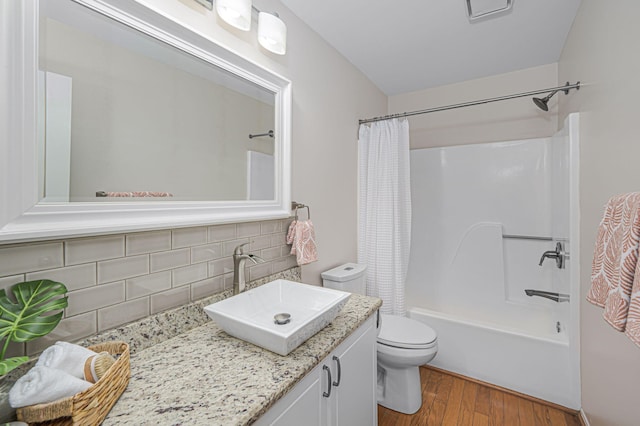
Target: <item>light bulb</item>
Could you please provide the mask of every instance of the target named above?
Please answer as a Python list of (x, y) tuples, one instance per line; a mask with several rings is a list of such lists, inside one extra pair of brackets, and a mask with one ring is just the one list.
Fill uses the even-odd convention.
[(224, 8), (224, 10), (223, 14), (234, 19), (238, 19), (241, 15), (239, 11), (232, 9), (228, 8)]
[(244, 31), (249, 31), (251, 26), (251, 19), (252, 5), (251, 0), (216, 0), (216, 10), (221, 19), (222, 19), (230, 25)]
[(273, 14), (264, 12), (260, 12), (258, 18), (258, 41), (264, 48), (274, 53), (282, 55), (286, 54), (286, 35), (287, 31), (285, 23), (280, 18)]

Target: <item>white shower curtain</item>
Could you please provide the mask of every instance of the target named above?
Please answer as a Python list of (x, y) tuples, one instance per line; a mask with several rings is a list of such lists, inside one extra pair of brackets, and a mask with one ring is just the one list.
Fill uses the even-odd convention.
[(381, 298), (383, 302), (382, 313), (405, 316), (405, 282), (408, 266), (410, 246), (411, 216), (409, 134), (409, 125), (407, 119), (393, 119), (373, 123), (369, 126), (361, 125), (359, 132), (359, 208), (358, 262), (367, 265), (366, 280), (368, 295)]

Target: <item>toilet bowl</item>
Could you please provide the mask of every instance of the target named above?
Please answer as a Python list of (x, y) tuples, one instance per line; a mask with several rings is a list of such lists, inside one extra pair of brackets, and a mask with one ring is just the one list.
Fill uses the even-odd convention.
[[(407, 414), (413, 414), (421, 408), (422, 398), (420, 381), (419, 366), (428, 363), (437, 355), (437, 336), (434, 330), (417, 320), (392, 315), (380, 314), (380, 326), (377, 343), (378, 374), (377, 381), (378, 385), (377, 394), (378, 404), (395, 411)], [(322, 273), (323, 283), (325, 287), (354, 293), (365, 294), (365, 265), (349, 263)]]
[(428, 363), (437, 355), (437, 337), (435, 331), (426, 325), (415, 320), (403, 317), (381, 314), (381, 325), (377, 343), (378, 367), (378, 403), (387, 408), (407, 414), (412, 414), (418, 411), (422, 404), (422, 396), (419, 370), (419, 366)]

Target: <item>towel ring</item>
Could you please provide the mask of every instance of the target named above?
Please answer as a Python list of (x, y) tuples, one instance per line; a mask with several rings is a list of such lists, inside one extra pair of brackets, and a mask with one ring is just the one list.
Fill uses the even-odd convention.
[(310, 207), (306, 205), (295, 202), (292, 202), (292, 208), (295, 209), (294, 216), (295, 220), (298, 220), (298, 210), (301, 209), (307, 209), (307, 212), (308, 220), (310, 220)]

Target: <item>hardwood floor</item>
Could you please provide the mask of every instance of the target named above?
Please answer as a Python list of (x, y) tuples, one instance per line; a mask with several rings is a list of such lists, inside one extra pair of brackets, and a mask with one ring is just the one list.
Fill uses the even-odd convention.
[(581, 426), (577, 415), (538, 401), (532, 398), (527, 398), (429, 367), (420, 367), (423, 403), (421, 409), (413, 415), (406, 415), (378, 406), (378, 426), (491, 426), (495, 425), (508, 426)]

